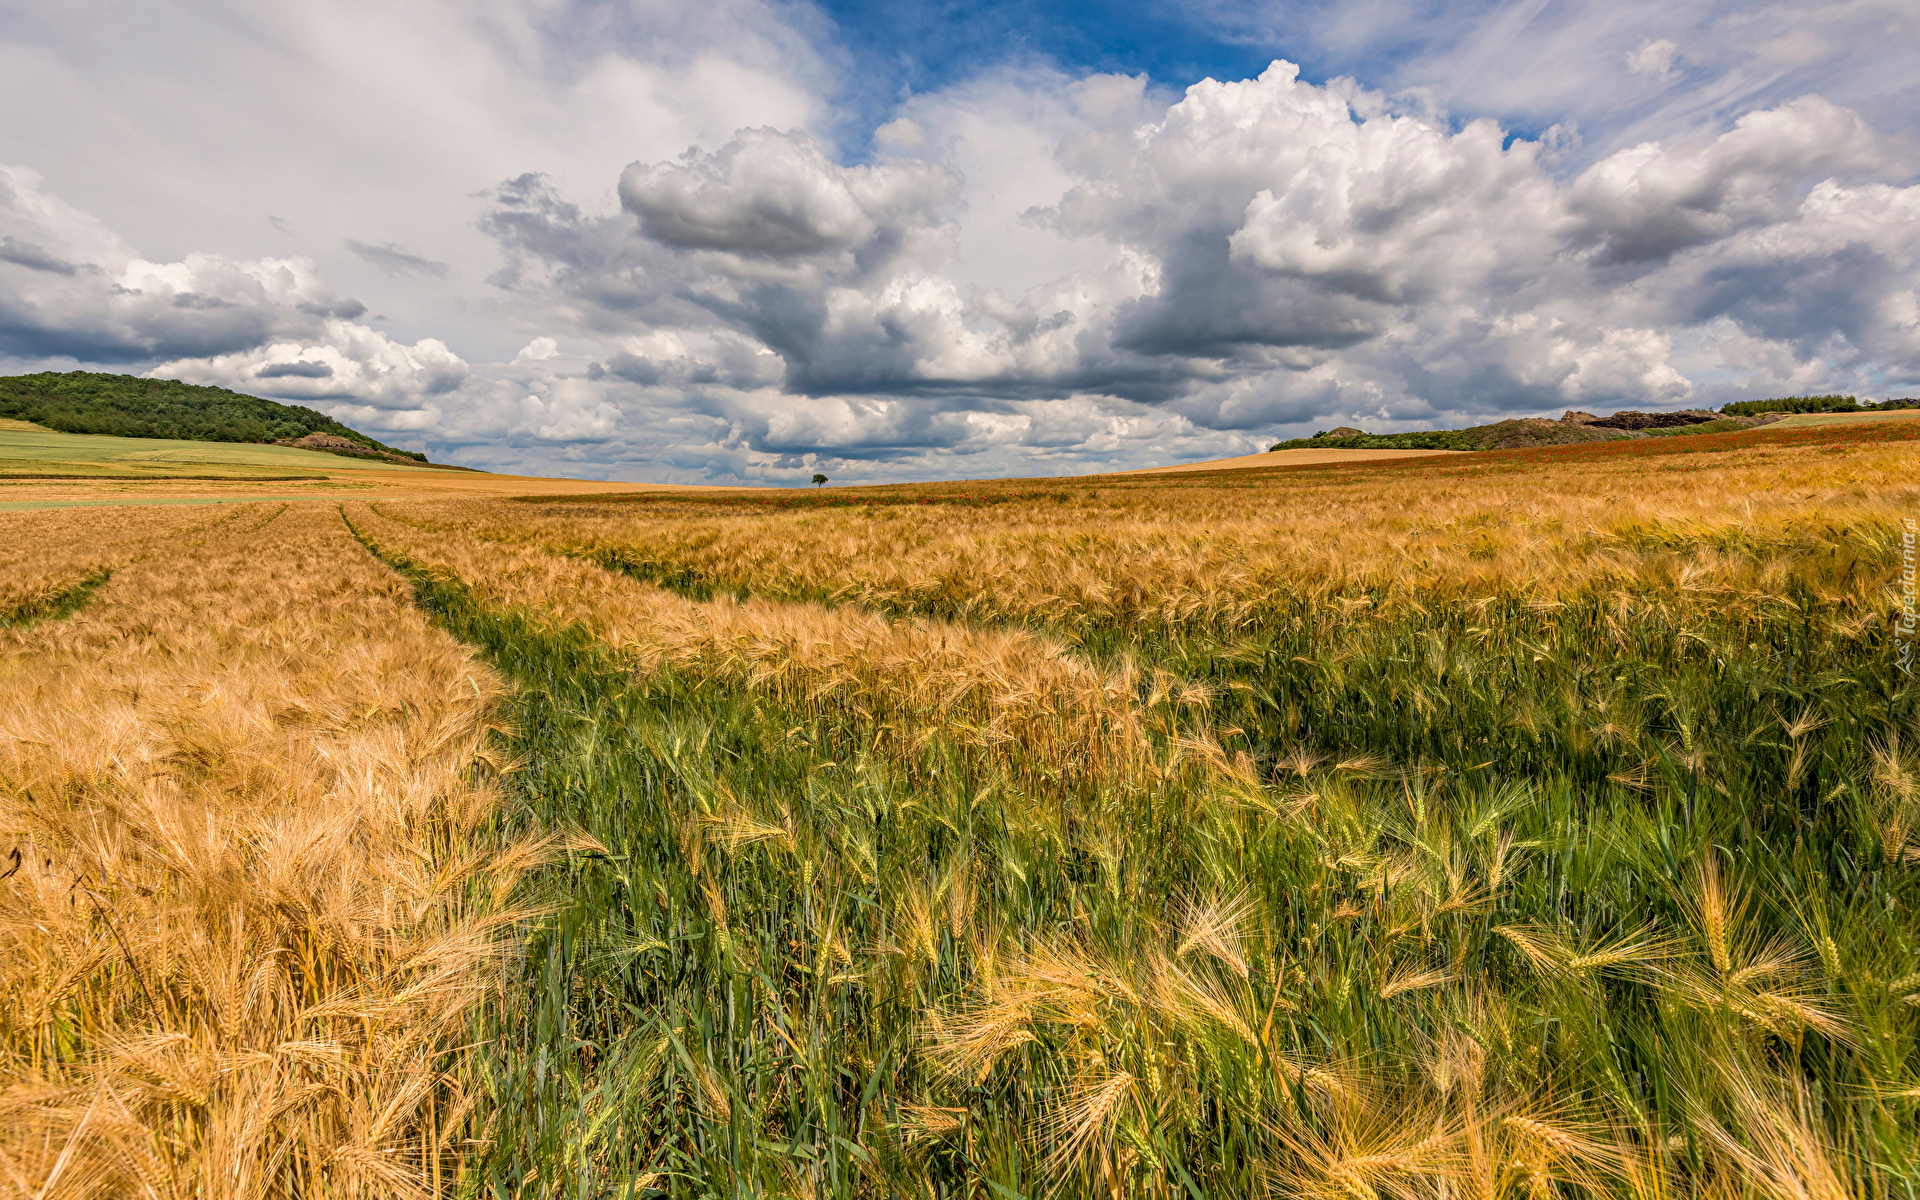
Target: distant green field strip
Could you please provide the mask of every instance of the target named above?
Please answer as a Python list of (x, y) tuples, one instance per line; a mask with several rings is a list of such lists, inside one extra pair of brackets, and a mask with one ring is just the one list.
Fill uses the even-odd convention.
[(327, 480), (333, 476), (302, 470), (290, 472), (285, 468), (239, 467), (206, 464), (200, 472), (184, 471), (173, 465), (147, 466), (143, 464), (97, 463), (36, 459), (14, 459), (0, 457), (0, 481), (55, 479), (161, 482), (180, 480), (215, 480), (259, 483), (289, 481)]
[[(211, 464), (333, 471), (362, 465), (362, 461), (321, 452), (281, 446), (120, 437), (0, 429), (0, 460), (20, 459), (137, 465)], [(433, 468), (367, 461), (364, 466), (397, 471), (429, 471)]]
[(325, 498), (311, 493), (304, 495), (252, 495), (228, 497), (152, 498), (135, 497), (104, 499), (0, 501), (0, 511), (26, 511), (80, 507), (118, 506), (239, 504), (266, 501), (287, 501), (320, 499)]
[(1853, 425), (1890, 421), (1912, 421), (1920, 419), (1920, 410), (1889, 410), (1869, 412), (1813, 413), (1793, 414), (1761, 428), (1775, 430), (1828, 426)]

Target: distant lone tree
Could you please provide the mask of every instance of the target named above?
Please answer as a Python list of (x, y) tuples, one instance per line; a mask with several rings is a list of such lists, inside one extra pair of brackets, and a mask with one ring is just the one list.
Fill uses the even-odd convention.
[(829, 481), (827, 475), (817, 473), (812, 476), (812, 481), (817, 487)]

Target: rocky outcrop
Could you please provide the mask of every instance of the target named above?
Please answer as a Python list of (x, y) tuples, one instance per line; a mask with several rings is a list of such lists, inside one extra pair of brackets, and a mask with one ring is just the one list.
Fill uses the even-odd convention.
[(1572, 423), (1541, 418), (1519, 418), (1500, 422), (1473, 430), (1477, 449), (1515, 449), (1618, 440), (1633, 436), (1617, 430), (1580, 423)]
[(344, 451), (354, 453), (378, 453), (370, 448), (346, 438), (331, 434), (314, 432), (295, 439), (279, 439), (275, 444), (322, 451)]
[(420, 461), (406, 456), (381, 451), (333, 434), (314, 432), (295, 439), (280, 439), (273, 444), (325, 452), (359, 458), (410, 465), (422, 465)]
[(1634, 411), (1619, 412), (1608, 417), (1581, 422), (1586, 425), (1632, 431), (1673, 428), (1705, 423), (1721, 419), (1718, 414), (1696, 411), (1649, 413)]

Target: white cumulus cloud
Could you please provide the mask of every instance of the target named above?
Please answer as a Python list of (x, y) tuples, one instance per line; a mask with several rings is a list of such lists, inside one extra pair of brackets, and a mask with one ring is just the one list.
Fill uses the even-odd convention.
[[(0, 186), (0, 357), (151, 372), (309, 404), (474, 465), (635, 478), (779, 481), (1069, 472), (1235, 453), (1332, 423), (1401, 429), (1579, 408), (1670, 406), (1807, 390), (1900, 391), (1920, 381), (1920, 196), (1911, 136), (1916, 9), (1900, 0), (1830, 0), (1732, 13), (1714, 0), (1479, 0), (1436, 17), (1393, 0), (1301, 8), (1281, 39), (1272, 6), (1225, 0), (1204, 15), (1248, 42), (1314, 46), (1316, 63), (1170, 90), (1142, 76), (1072, 74), (1038, 61), (1004, 64), (870, 111), (846, 99), (861, 83), (812, 9), (750, 0), (691, 7), (652, 0), (433, 0), (385, 13), (350, 4), (161, 0), (104, 22), (50, 5), (22, 16), (0, 48), (0, 102), (32, 118), (1, 125)], [(1345, 52), (1370, 84), (1325, 76)]]
[(1658, 39), (1646, 38), (1627, 57), (1628, 68), (1633, 74), (1651, 76), (1662, 81), (1671, 77), (1678, 49), (1673, 41), (1663, 38)]
[[(1202, 83), (1157, 104), (1137, 79), (1019, 80), (1027, 127), (1007, 117), (1009, 89), (984, 88), (913, 109), (914, 138), (888, 137), (906, 156), (841, 167), (805, 136), (750, 129), (716, 152), (630, 166), (621, 179), (622, 212), (593, 214), (528, 180), (502, 187), (489, 222), (512, 259), (521, 301), (548, 319), (626, 339), (592, 371), (726, 419), (731, 443), (797, 466), (802, 456), (893, 461), (1008, 444), (1039, 450), (1030, 404), (1074, 402), (1137, 420), (1177, 419), (1237, 450), (1279, 426), (1355, 416), (1390, 425), (1582, 407), (1696, 403), (1737, 376), (1709, 359), (1717, 335), (1784, 346), (1788, 372), (1738, 376), (1740, 387), (1814, 375), (1836, 382), (1916, 377), (1910, 262), (1920, 244), (1902, 150), (1849, 111), (1813, 96), (1744, 115), (1716, 137), (1619, 149), (1569, 178), (1556, 172), (1558, 138), (1518, 139), (1489, 120), (1457, 125), (1344, 80), (1315, 86), (1279, 62), (1257, 79)], [(1061, 267), (1009, 291), (982, 270), (976, 228), (1017, 231), (1029, 258)], [(997, 169), (1052, 182), (1043, 202), (1017, 209), (967, 175), (993, 149), (1027, 156)], [(1845, 263), (1847, 297), (1822, 282)]]

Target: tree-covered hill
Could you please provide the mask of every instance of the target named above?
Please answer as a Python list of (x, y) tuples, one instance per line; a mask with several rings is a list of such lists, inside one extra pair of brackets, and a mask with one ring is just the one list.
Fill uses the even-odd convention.
[(425, 455), (392, 448), (317, 411), (214, 387), (121, 375), (76, 371), (0, 377), (0, 417), (31, 421), (59, 432), (238, 443), (290, 442), (313, 435), (352, 443), (353, 449), (321, 443), (316, 447), (357, 456), (396, 456), (425, 463)]

